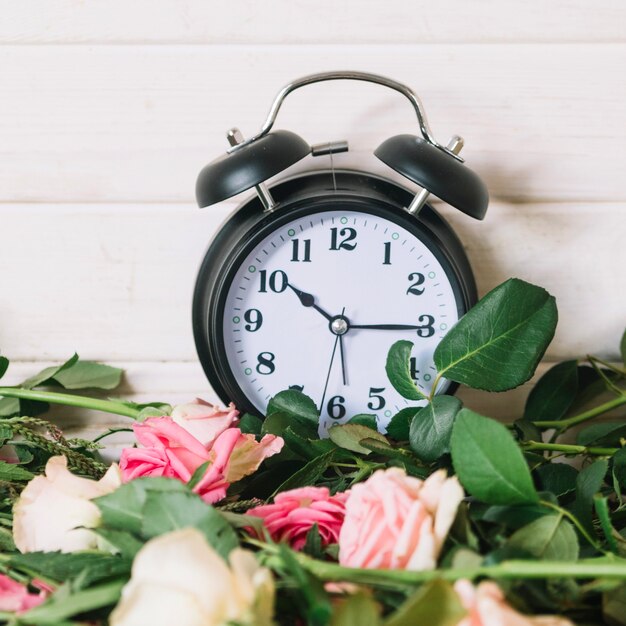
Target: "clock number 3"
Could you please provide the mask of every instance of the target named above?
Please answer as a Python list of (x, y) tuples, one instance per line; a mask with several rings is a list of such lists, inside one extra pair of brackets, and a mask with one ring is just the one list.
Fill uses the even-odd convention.
[(434, 335), (435, 331), (434, 326), (435, 319), (432, 315), (423, 314), (425, 315), (420, 315), (418, 319), (422, 326), (417, 329), (417, 333), (418, 337), (423, 338), (428, 338)]
[[(331, 243), (330, 250), (337, 251), (343, 249), (350, 251), (354, 250), (358, 243), (349, 243), (355, 239), (356, 239), (357, 231), (352, 228), (343, 228), (339, 230), (338, 228), (331, 228)], [(344, 237), (340, 242), (339, 237)]]

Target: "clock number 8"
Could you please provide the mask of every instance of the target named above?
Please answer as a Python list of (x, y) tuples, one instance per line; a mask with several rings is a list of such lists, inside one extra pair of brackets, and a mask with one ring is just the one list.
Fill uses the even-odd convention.
[(330, 418), (337, 420), (343, 418), (346, 414), (346, 409), (344, 405), (346, 399), (342, 396), (338, 395), (331, 398), (328, 402), (327, 407), (327, 411)]
[(256, 370), (259, 374), (264, 375), (268, 375), (274, 372), (276, 367), (274, 362), (275, 356), (272, 352), (262, 352), (257, 356), (258, 362), (256, 366)]
[(271, 273), (268, 281), (267, 274), (267, 270), (262, 270), (259, 272), (260, 278), (260, 284), (259, 293), (267, 293), (267, 288), (269, 284), (269, 289), (275, 293), (281, 293), (285, 291), (288, 285), (288, 278), (286, 273), (281, 270), (277, 270)]
[(244, 320), (248, 323), (245, 325), (245, 329), (250, 332), (256, 332), (262, 326), (263, 320), (263, 316), (261, 312), (257, 309), (248, 309), (244, 314)]

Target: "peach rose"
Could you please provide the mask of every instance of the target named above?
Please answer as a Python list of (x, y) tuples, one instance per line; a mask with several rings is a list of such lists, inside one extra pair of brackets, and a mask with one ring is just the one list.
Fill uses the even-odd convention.
[(482, 582), (475, 588), (469, 580), (460, 580), (455, 583), (454, 588), (459, 597), (464, 608), (468, 611), (468, 615), (459, 622), (457, 626), (573, 626), (572, 622), (564, 618), (556, 616), (543, 616), (529, 617), (518, 612), (508, 605), (501, 590), (495, 583), (488, 581)]
[(36, 594), (30, 593), (26, 586), (14, 580), (3, 574), (0, 574), (0, 611), (14, 613), (22, 613), (40, 604), (46, 599), (47, 593), (43, 592)]
[(96, 549), (99, 537), (88, 529), (97, 526), (100, 520), (99, 508), (90, 500), (113, 492), (121, 483), (121, 474), (118, 466), (113, 464), (102, 479), (98, 481), (76, 476), (67, 469), (67, 460), (63, 455), (49, 458), (45, 470), (45, 475), (35, 477), (27, 484), (14, 506), (13, 538), (16, 546), (20, 552), (49, 551), (75, 552), (79, 550)]
[(206, 502), (214, 503), (224, 498), (229, 485), (254, 472), (265, 458), (280, 452), (284, 443), (281, 437), (267, 434), (258, 443), (252, 435), (244, 435), (238, 428), (228, 428), (221, 432), (209, 446), (204, 445), (184, 428), (176, 423), (169, 417), (153, 417), (132, 426), (138, 441), (144, 447), (123, 449), (120, 465), (124, 482), (147, 476), (168, 477), (188, 482), (199, 467), (208, 462), (208, 467), (202, 479), (193, 488)]
[(252, 552), (237, 547), (230, 553), (228, 563), (208, 544), (204, 536), (195, 528), (186, 528), (163, 535), (149, 541), (140, 549), (133, 562), (130, 580), (123, 590), (120, 602), (111, 614), (110, 626), (170, 626), (174, 624), (186, 626), (225, 626), (230, 623), (245, 626), (271, 626), (274, 607), (274, 583), (270, 571), (260, 566)]
[(305, 545), (307, 533), (317, 523), (323, 546), (337, 542), (345, 514), (345, 502), (349, 493), (341, 493), (331, 496), (329, 490), (325, 487), (304, 487), (283, 492), (275, 496), (273, 504), (263, 505), (250, 509), (246, 514), (262, 518), (264, 525), (274, 540), (287, 542), (296, 550), (301, 550)]
[(376, 471), (368, 480), (353, 487), (346, 502), (346, 514), (339, 538), (339, 562), (347, 567), (419, 570), (435, 569), (440, 552), (464, 495), (463, 491), (456, 477), (447, 478), (445, 470), (439, 470), (425, 480), (407, 476), (404, 470), (397, 468)]
[(194, 402), (176, 406), (173, 410), (171, 416), (173, 421), (184, 428), (205, 446), (210, 446), (221, 433), (228, 428), (236, 425), (239, 413), (232, 402), (226, 409), (197, 398)]

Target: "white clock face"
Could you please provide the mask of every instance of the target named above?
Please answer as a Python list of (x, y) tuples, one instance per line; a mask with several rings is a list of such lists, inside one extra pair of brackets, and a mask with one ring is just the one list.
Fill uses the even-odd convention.
[[(413, 234), (391, 221), (371, 214), (351, 211), (331, 211), (311, 214), (280, 226), (258, 244), (239, 267), (229, 288), (224, 311), (224, 340), (229, 364), (241, 389), (263, 415), (271, 396), (290, 387), (296, 387), (313, 399), (321, 411), (320, 434), (358, 414), (375, 415), (380, 430), (384, 432), (391, 417), (409, 404), (389, 383), (385, 371), (387, 353), (392, 344), (401, 339), (415, 343), (410, 364), (417, 387), (428, 393), (436, 374), (433, 359), (434, 348), (458, 318), (458, 308), (451, 284), (442, 266), (427, 246)], [(446, 390), (443, 383), (437, 390)]]

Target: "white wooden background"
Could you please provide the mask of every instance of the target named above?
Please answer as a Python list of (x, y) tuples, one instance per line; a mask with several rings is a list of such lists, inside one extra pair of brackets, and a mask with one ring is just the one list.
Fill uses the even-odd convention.
[[(482, 294), (511, 275), (541, 284), (557, 296), (561, 322), (545, 363), (590, 352), (613, 360), (626, 319), (625, 243), (626, 231), (626, 4), (620, 0), (441, 0), (437, 2), (394, 0), (238, 0), (228, 3), (206, 0), (0, 0), (0, 350), (14, 361), (6, 379), (12, 383), (49, 362), (66, 358), (76, 349), (83, 357), (121, 364), (128, 372), (123, 391), (128, 396), (177, 402), (198, 394), (211, 396), (195, 357), (190, 324), (190, 300), (196, 270), (212, 234), (238, 200), (201, 211), (194, 206), (194, 183), (199, 168), (226, 149), (224, 131), (236, 124), (248, 135), (259, 129), (273, 96), (284, 83), (307, 73), (336, 69), (354, 69), (385, 74), (413, 86), (423, 99), (435, 136), (444, 143), (455, 132), (466, 137), (465, 158), (487, 181), (493, 198), (487, 219), (480, 224), (443, 205), (442, 210), (465, 241)], [(398, 94), (369, 85), (335, 82), (294, 93), (281, 112), (278, 126), (299, 131), (310, 143), (349, 138), (352, 151), (334, 158), (338, 167), (365, 167), (391, 175), (370, 153), (384, 138), (399, 132), (417, 132), (410, 107)], [(511, 417), (520, 411), (525, 389), (494, 397), (465, 392), (468, 401), (488, 414)], [(70, 412), (68, 422), (84, 428), (85, 418)]]

